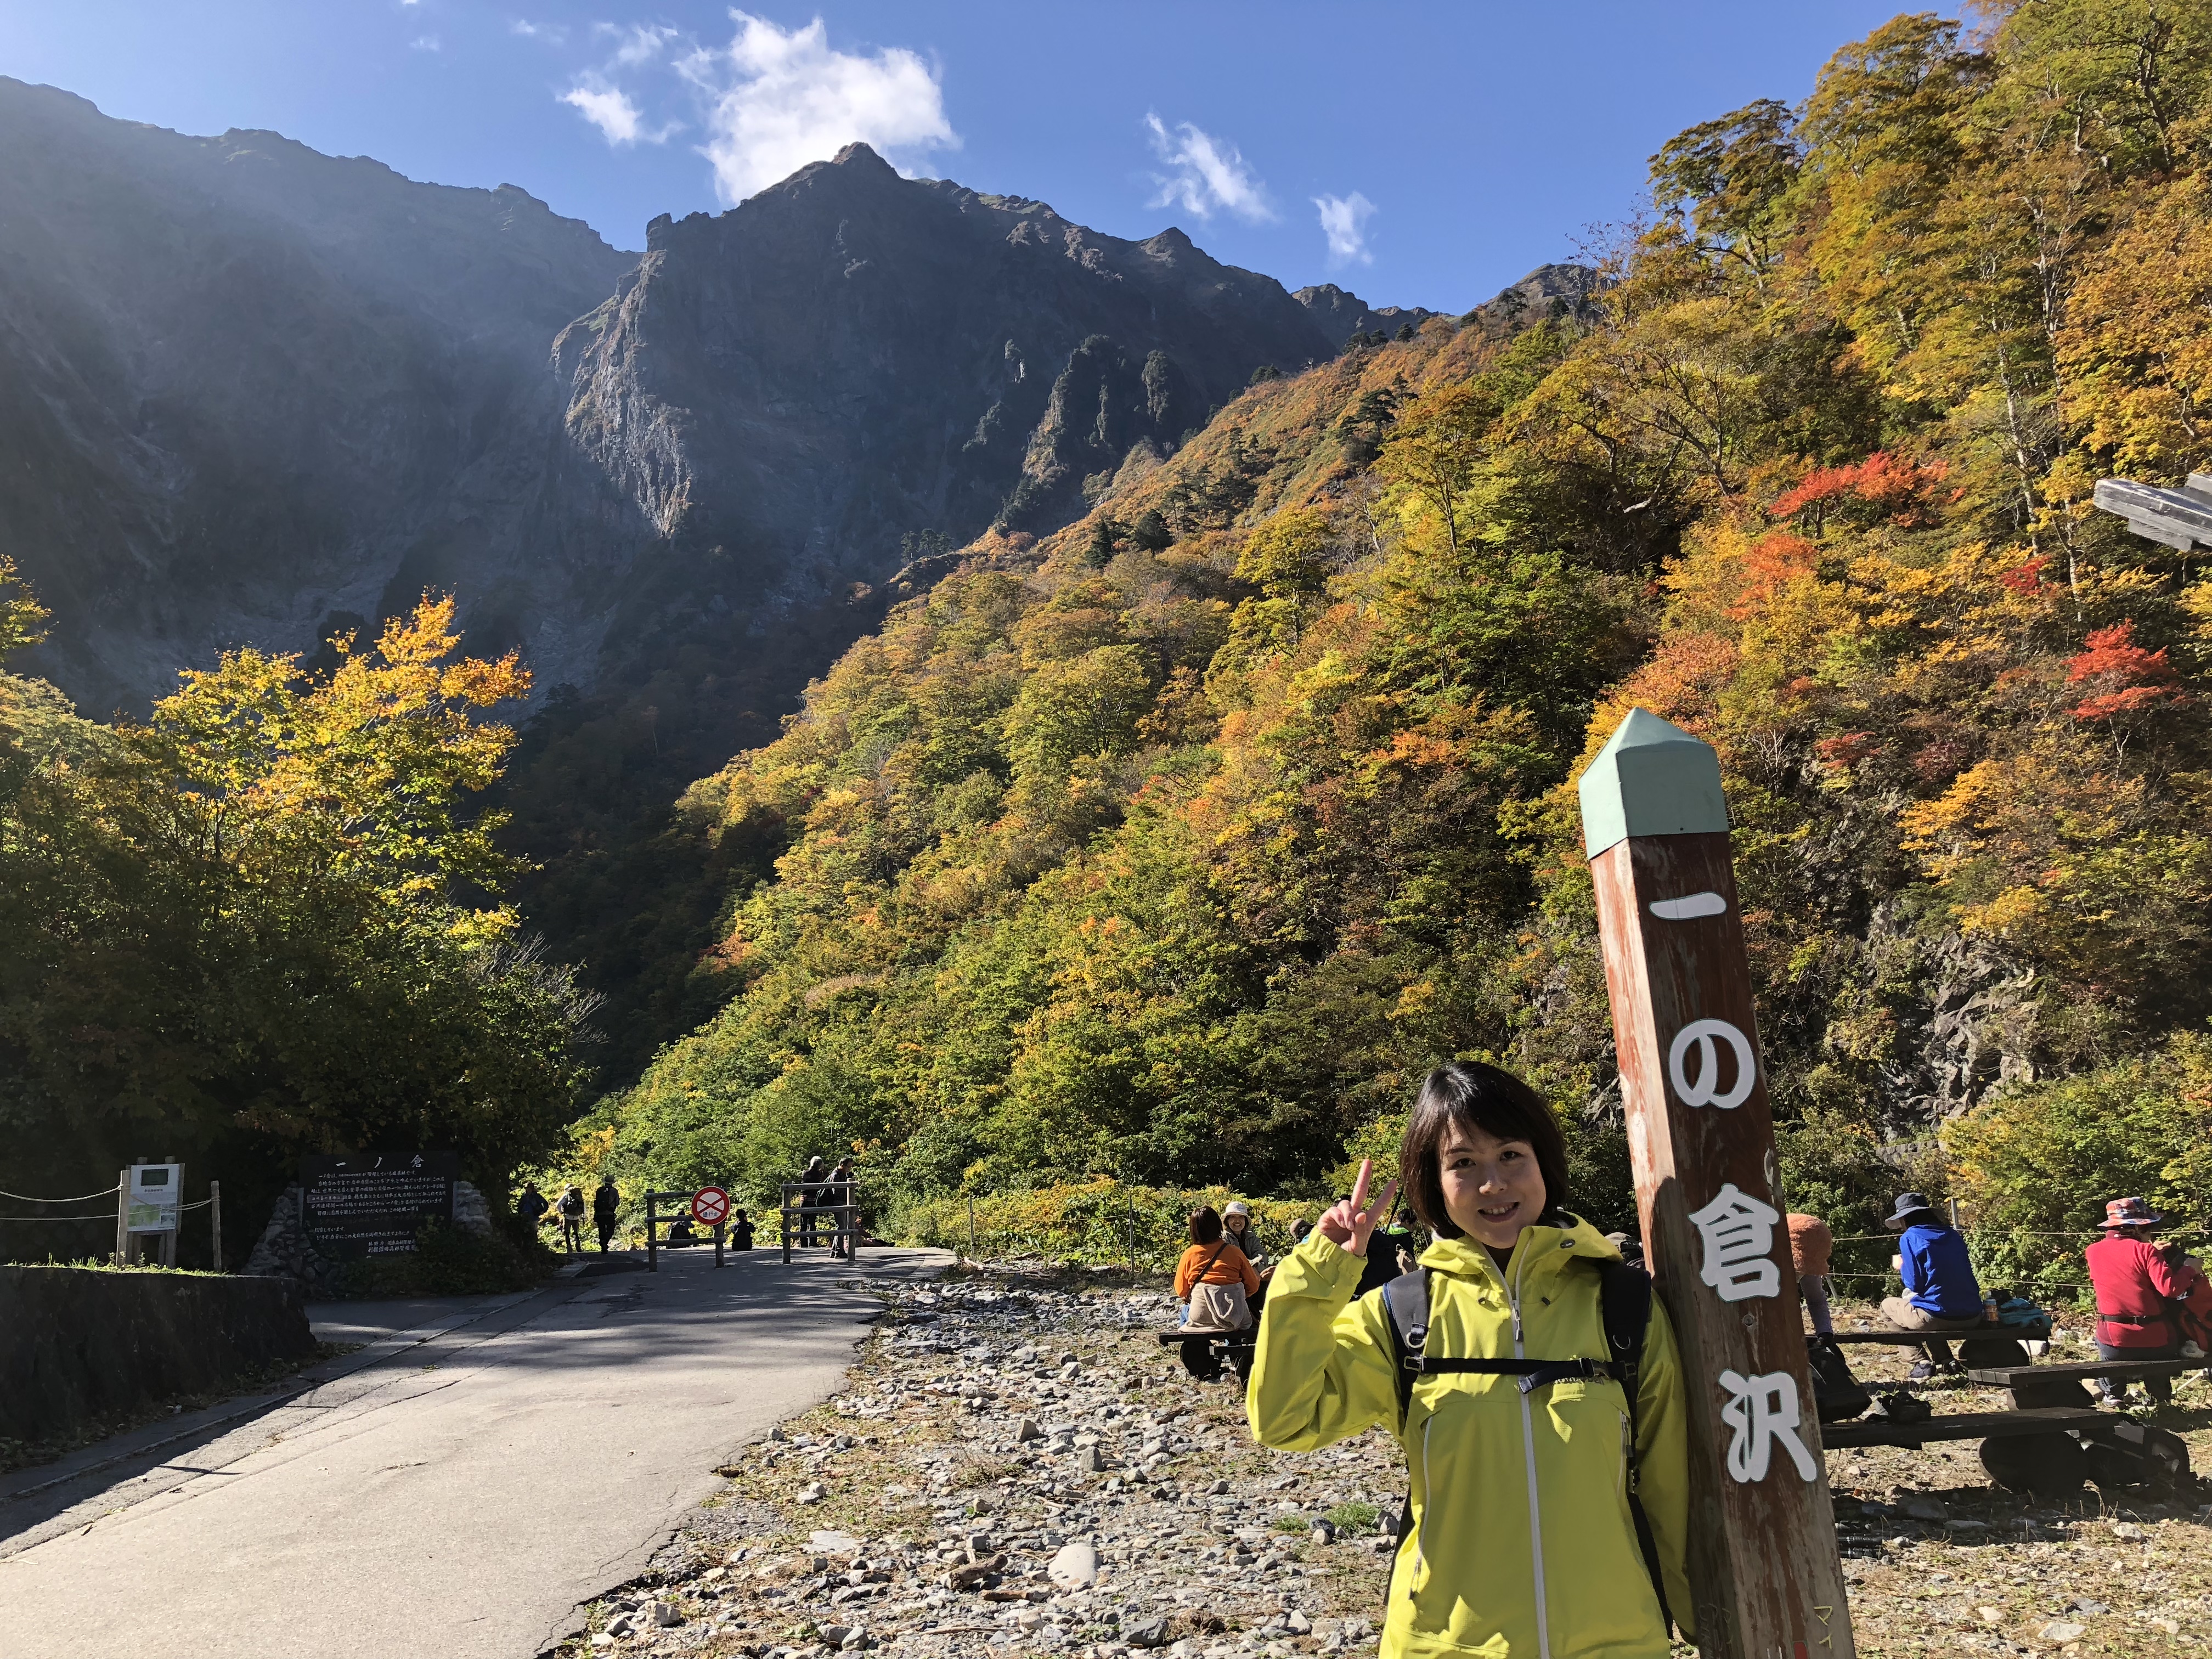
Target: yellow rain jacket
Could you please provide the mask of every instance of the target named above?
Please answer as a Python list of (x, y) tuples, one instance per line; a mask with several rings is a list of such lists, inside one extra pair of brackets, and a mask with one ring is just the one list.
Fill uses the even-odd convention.
[[(1352, 1300), (1364, 1263), (1315, 1231), (1278, 1267), (1265, 1304), (1247, 1410), (1255, 1438), (1279, 1449), (1313, 1449), (1379, 1425), (1397, 1431), (1411, 1468), (1413, 1525), (1398, 1543), (1380, 1659), (1479, 1654), (1488, 1659), (1665, 1659), (1670, 1648), (1626, 1501), (1628, 1421), (1621, 1385), (1611, 1380), (1565, 1379), (1522, 1395), (1516, 1376), (1450, 1373), (1418, 1377), (1405, 1425), (1399, 1425), (1389, 1316), (1379, 1291)], [(1597, 1264), (1619, 1255), (1587, 1222), (1525, 1228), (1502, 1274), (1486, 1249), (1469, 1239), (1437, 1241), (1419, 1258), (1433, 1272), (1427, 1353), (1434, 1358), (1604, 1359)], [(1688, 1509), (1686, 1406), (1677, 1349), (1664, 1310), (1655, 1299), (1643, 1357), (1637, 1427), (1639, 1493), (1657, 1544), (1670, 1609), (1687, 1636), (1692, 1602), (1684, 1570)]]

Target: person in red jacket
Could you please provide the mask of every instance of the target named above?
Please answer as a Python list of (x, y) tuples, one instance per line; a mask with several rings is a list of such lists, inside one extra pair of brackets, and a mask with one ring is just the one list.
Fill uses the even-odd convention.
[[(2203, 1274), (2154, 1243), (2153, 1236), (2163, 1219), (2138, 1196), (2109, 1200), (2102, 1229), (2106, 1235), (2084, 1252), (2099, 1312), (2095, 1333), (2100, 1358), (2133, 1360), (2179, 1358), (2185, 1337), (2180, 1309), (2198, 1289)], [(2155, 1404), (2171, 1401), (2171, 1377), (2144, 1378), (2146, 1392)], [(2118, 1404), (2128, 1393), (2125, 1381), (2099, 1377), (2099, 1385), (2108, 1403)]]

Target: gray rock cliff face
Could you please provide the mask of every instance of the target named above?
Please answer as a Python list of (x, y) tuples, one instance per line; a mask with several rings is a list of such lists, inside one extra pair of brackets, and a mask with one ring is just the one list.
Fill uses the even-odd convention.
[[(1081, 478), (1118, 465), (1138, 441), (1170, 446), (1242, 389), (1261, 362), (1292, 368), (1333, 354), (1333, 345), (1276, 282), (1212, 261), (1178, 230), (1130, 243), (1073, 226), (1042, 204), (905, 178), (858, 143), (720, 216), (653, 222), (645, 260), (610, 301), (562, 332), (554, 356), (569, 390), (568, 441), (668, 543), (679, 568), (697, 552), (716, 552), (726, 573), (704, 577), (708, 599), (738, 605), (743, 584), (771, 606), (830, 600), (854, 582), (878, 583), (899, 566), (902, 538), (933, 530), (962, 543), (995, 522), (1032, 532), (1054, 527), (1082, 512)], [(700, 595), (697, 581), (648, 583), (659, 604), (678, 607)]]
[(1422, 307), (1370, 307), (1360, 298), (1332, 283), (1298, 289), (1291, 297), (1304, 307), (1334, 346), (1340, 348), (1356, 333), (1377, 331), (1394, 335), (1400, 327), (1409, 325), (1417, 329), (1430, 318), (1442, 314)]
[(0, 543), (57, 615), (54, 639), (26, 665), (59, 682), (94, 712), (142, 703), (227, 645), (312, 649), (326, 624), (372, 620), (435, 582), (464, 587), (490, 644), (536, 641), (546, 616), (574, 601), (577, 583), (539, 567), (532, 522), (544, 512), (545, 459), (562, 402), (544, 365), (547, 343), (562, 325), (603, 298), (635, 261), (518, 189), (463, 190), (412, 183), (373, 161), (328, 158), (271, 133), (237, 131), (204, 139), (112, 119), (70, 94), (0, 81)]
[[(687, 646), (705, 651), (699, 674), (740, 673), (754, 713), (788, 698), (868, 617), (850, 602), (903, 564), (922, 532), (960, 544), (994, 523), (1041, 532), (1083, 511), (1083, 480), (1120, 465), (1135, 445), (1167, 451), (1267, 364), (1294, 370), (1336, 345), (1276, 282), (1212, 260), (1176, 229), (1138, 243), (1097, 235), (1036, 203), (902, 177), (859, 144), (719, 216), (655, 220), (641, 261), (523, 193), (419, 185), (370, 160), (331, 158), (269, 132), (194, 137), (111, 118), (69, 93), (0, 81), (0, 541), (57, 616), (52, 639), (27, 663), (96, 712), (141, 706), (229, 646), (311, 651), (334, 629), (369, 629), (430, 587), (456, 592), (472, 650), (519, 647), (544, 688), (630, 681)], [(726, 724), (696, 734), (706, 768), (757, 734)]]

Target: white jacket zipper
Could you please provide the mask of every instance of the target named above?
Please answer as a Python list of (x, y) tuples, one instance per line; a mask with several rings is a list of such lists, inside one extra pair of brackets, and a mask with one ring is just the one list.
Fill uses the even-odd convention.
[[(1539, 1659), (1550, 1659), (1545, 1568), (1541, 1534), (1540, 1507), (1529, 1394), (1517, 1390), (1519, 1396), (1523, 1437)], [(1515, 1359), (1525, 1358), (1520, 1285), (1528, 1258), (1522, 1257), (1509, 1289), (1513, 1323)]]

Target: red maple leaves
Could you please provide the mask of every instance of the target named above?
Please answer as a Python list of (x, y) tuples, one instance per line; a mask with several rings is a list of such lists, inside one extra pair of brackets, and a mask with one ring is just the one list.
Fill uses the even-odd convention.
[(2068, 659), (2068, 684), (2084, 686), (2093, 693), (2070, 710), (2076, 719), (2100, 722), (2166, 702), (2178, 703), (2186, 699), (2166, 650), (2149, 651), (2134, 643), (2134, 623), (2125, 620), (2088, 634), (2084, 650)]

